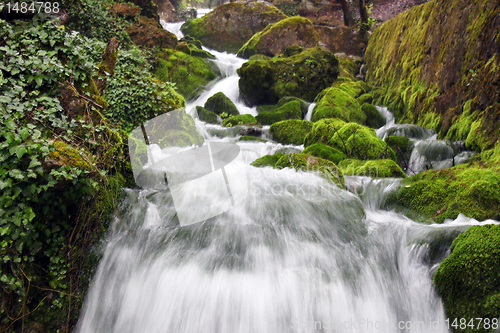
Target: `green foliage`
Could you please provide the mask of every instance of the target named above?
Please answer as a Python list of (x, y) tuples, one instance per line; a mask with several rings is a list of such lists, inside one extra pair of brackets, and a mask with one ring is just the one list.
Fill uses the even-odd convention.
[(166, 112), (180, 108), (185, 106), (185, 101), (173, 88), (175, 84), (168, 82), (165, 83), (154, 78), (150, 72), (151, 66), (148, 62), (145, 53), (139, 49), (134, 47), (128, 50), (120, 50), (115, 70), (115, 75), (108, 80), (108, 85), (105, 97), (109, 104), (109, 107), (104, 114), (107, 118), (116, 123), (120, 123), (123, 129), (130, 131), (137, 127), (140, 123)]
[[(472, 226), (464, 233), (458, 236), (454, 241), (451, 248), (452, 254), (441, 263), (433, 278), (434, 283), (443, 301), (448, 317), (453, 318), (488, 318), (491, 324), (491, 320), (500, 317), (499, 291), (500, 287), (500, 225), (486, 225), (482, 226)], [(454, 332), (492, 332), (491, 326), (487, 329), (482, 324), (479, 330), (476, 322), (476, 330), (466, 326), (465, 329), (458, 329)]]
[(130, 38), (123, 28), (128, 24), (125, 20), (118, 18), (113, 18), (107, 7), (117, 2), (110, 0), (103, 1), (97, 0), (62, 0), (62, 5), (67, 11), (70, 19), (67, 25), (70, 30), (74, 30), (79, 32), (84, 36), (97, 39), (103, 42), (107, 42), (111, 37), (116, 37), (120, 43), (130, 44)]
[(347, 157), (344, 153), (337, 149), (329, 146), (322, 143), (316, 143), (307, 147), (302, 153), (311, 155), (325, 159), (330, 161), (338, 165), (338, 163), (347, 158)]
[[(304, 141), (304, 137), (309, 133), (312, 128), (312, 124), (310, 121), (306, 121), (297, 119), (291, 119), (289, 120), (285, 120), (275, 123), (270, 126), (270, 133), (274, 140), (283, 144), (287, 144), (302, 145)], [(289, 103), (295, 103), (294, 101)]]
[[(79, 268), (74, 266), (76, 253), (71, 249), (83, 232), (78, 222), (80, 205), (85, 205), (95, 196), (106, 196), (107, 179), (105, 174), (116, 170), (116, 159), (122, 159), (123, 143), (120, 132), (110, 128), (89, 101), (84, 107), (90, 116), (86, 118), (68, 118), (61, 102), (62, 84), (87, 102), (93, 98), (97, 71), (96, 60), (103, 45), (75, 34), (68, 34), (63, 27), (58, 27), (49, 21), (42, 22), (42, 17), (35, 15), (33, 21), (7, 23), (0, 19), (0, 55), (3, 60), (0, 64), (0, 200), (0, 288), (2, 301), (0, 327), (2, 331), (20, 331), (23, 322), (34, 318), (49, 331), (55, 331), (63, 325), (53, 317), (70, 322), (73, 318), (63, 313), (70, 308), (81, 306), (80, 295), (70, 295), (83, 287), (84, 281), (79, 282)], [(84, 230), (99, 229), (99, 217)], [(108, 207), (101, 206), (94, 209), (95, 217)], [(51, 290), (50, 299), (44, 290)], [(89, 49), (87, 45), (97, 45)]]

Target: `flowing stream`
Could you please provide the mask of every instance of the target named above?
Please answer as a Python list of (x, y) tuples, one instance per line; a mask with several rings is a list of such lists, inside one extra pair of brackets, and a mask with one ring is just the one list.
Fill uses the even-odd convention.
[[(448, 332), (443, 306), (432, 285), (432, 274), (447, 255), (452, 239), (478, 221), (462, 216), (439, 225), (427, 225), (415, 222), (400, 214), (380, 209), (387, 195), (398, 186), (400, 180), (345, 176), (347, 190), (341, 189), (315, 174), (288, 169), (256, 168), (248, 165), (257, 158), (284, 149), (300, 151), (304, 147), (284, 146), (272, 142), (238, 141), (241, 127), (227, 128), (196, 122), (207, 140), (237, 143), (248, 182), (248, 195), (240, 205), (203, 223), (180, 227), (170, 192), (154, 190), (126, 190), (126, 198), (101, 246), (102, 258), (95, 273), (76, 332), (83, 333), (267, 333), (302, 332)], [(236, 70), (245, 61), (229, 54), (213, 52), (222, 75), (220, 80), (206, 89), (197, 100), (188, 103), (188, 113), (218, 91), (222, 91), (235, 102), (240, 112), (256, 114), (255, 109), (244, 106), (239, 99)], [(395, 126), (392, 114), (385, 109), (380, 109), (389, 121), (377, 134), (382, 137), (391, 131), (404, 134), (406, 129)], [(434, 134), (424, 132), (415, 143), (427, 140)]]

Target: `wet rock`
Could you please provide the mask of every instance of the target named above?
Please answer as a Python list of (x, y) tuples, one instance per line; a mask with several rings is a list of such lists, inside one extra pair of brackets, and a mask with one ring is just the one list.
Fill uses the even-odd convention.
[(270, 125), (280, 121), (291, 119), (301, 119), (302, 113), (300, 106), (300, 101), (290, 101), (282, 106), (268, 111), (262, 111), (256, 116), (256, 120), (261, 124), (266, 125)]
[(218, 92), (208, 99), (205, 104), (205, 108), (210, 111), (212, 111), (218, 115), (220, 115), (224, 113), (228, 115), (240, 115), (234, 103), (222, 92)]
[[(319, 36), (310, 20), (298, 16), (284, 19), (278, 22), (269, 25), (263, 30), (252, 37), (238, 52), (238, 57), (248, 58), (255, 54), (261, 54), (272, 57), (285, 53), (286, 47), (297, 46), (304, 48), (310, 48), (318, 46)], [(299, 49), (295, 48), (294, 52), (290, 49), (287, 56), (300, 53)]]
[(242, 136), (249, 136), (260, 137), (263, 133), (262, 129), (257, 127), (245, 127), (241, 129), (242, 130), (238, 133)]
[(286, 17), (283, 13), (273, 6), (269, 6), (261, 2), (243, 3), (238, 3), (234, 2), (221, 5), (202, 17), (187, 22), (181, 27), (182, 31), (185, 35), (189, 35), (201, 41), (205, 46), (218, 51), (225, 51), (235, 53), (256, 33), (264, 29), (267, 25), (281, 20)]
[(301, 120), (295, 119), (286, 120), (275, 123), (270, 127), (270, 133), (273, 139), (278, 142), (284, 144), (302, 145), (304, 141), (305, 136), (309, 133), (312, 128), (312, 122), (308, 121)]

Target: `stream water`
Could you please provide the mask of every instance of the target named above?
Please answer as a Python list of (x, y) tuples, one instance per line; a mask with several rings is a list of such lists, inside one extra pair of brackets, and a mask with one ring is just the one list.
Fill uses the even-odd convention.
[[(126, 189), (126, 198), (101, 246), (102, 257), (92, 282), (76, 331), (82, 333), (248, 333), (317, 332), (448, 332), (443, 307), (432, 285), (432, 274), (445, 257), (452, 239), (478, 221), (462, 216), (444, 223), (427, 225), (415, 222), (401, 214), (380, 209), (387, 195), (398, 186), (400, 180), (345, 176), (347, 190), (341, 189), (315, 174), (288, 169), (256, 168), (248, 166), (254, 159), (281, 149), (302, 150), (303, 146), (285, 146), (272, 142), (239, 141), (240, 127), (228, 128), (196, 122), (206, 140), (238, 144), (249, 187), (246, 199), (234, 208), (203, 223), (180, 227), (170, 191)], [(235, 102), (240, 112), (256, 114), (256, 110), (245, 106), (239, 99), (236, 69), (245, 61), (232, 55), (212, 51), (223, 77), (194, 100), (188, 103), (186, 110), (192, 113), (195, 106), (201, 105), (216, 92), (222, 91)], [(450, 159), (451, 153), (444, 148), (438, 156), (417, 148), (437, 141), (433, 133), (423, 129), (409, 129), (395, 123), (388, 109), (380, 108), (388, 123), (376, 132), (381, 138), (390, 133), (409, 136), (413, 139), (418, 151), (412, 161), (424, 155), (429, 161)]]

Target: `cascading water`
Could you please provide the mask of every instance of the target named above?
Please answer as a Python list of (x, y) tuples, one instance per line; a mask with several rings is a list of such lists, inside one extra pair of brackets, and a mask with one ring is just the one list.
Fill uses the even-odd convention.
[[(212, 141), (235, 141), (241, 148), (242, 169), (248, 180), (248, 194), (243, 203), (224, 213), (201, 223), (180, 227), (170, 192), (155, 190), (126, 190), (126, 198), (118, 212), (105, 242), (102, 258), (95, 274), (77, 329), (78, 333), (198, 333), (367, 332), (448, 332), (443, 307), (432, 286), (431, 277), (438, 264), (446, 255), (447, 247), (441, 248), (432, 244), (434, 235), (447, 235), (451, 239), (477, 221), (461, 216), (456, 220), (439, 225), (426, 225), (415, 222), (400, 214), (382, 210), (381, 205), (390, 191), (397, 187), (399, 181), (394, 179), (373, 180), (367, 177), (346, 177), (346, 191), (313, 173), (300, 172), (290, 169), (255, 168), (248, 165), (255, 159), (284, 147), (274, 143), (236, 141), (239, 133), (218, 126), (198, 123)], [(200, 105), (218, 89), (237, 102), (235, 73), (228, 71), (225, 77), (188, 105), (188, 110)], [(229, 67), (240, 66), (235, 57), (214, 52), (221, 65), (234, 61)], [(243, 113), (254, 112), (238, 102), (237, 107)], [(392, 115), (386, 112), (389, 128)]]

